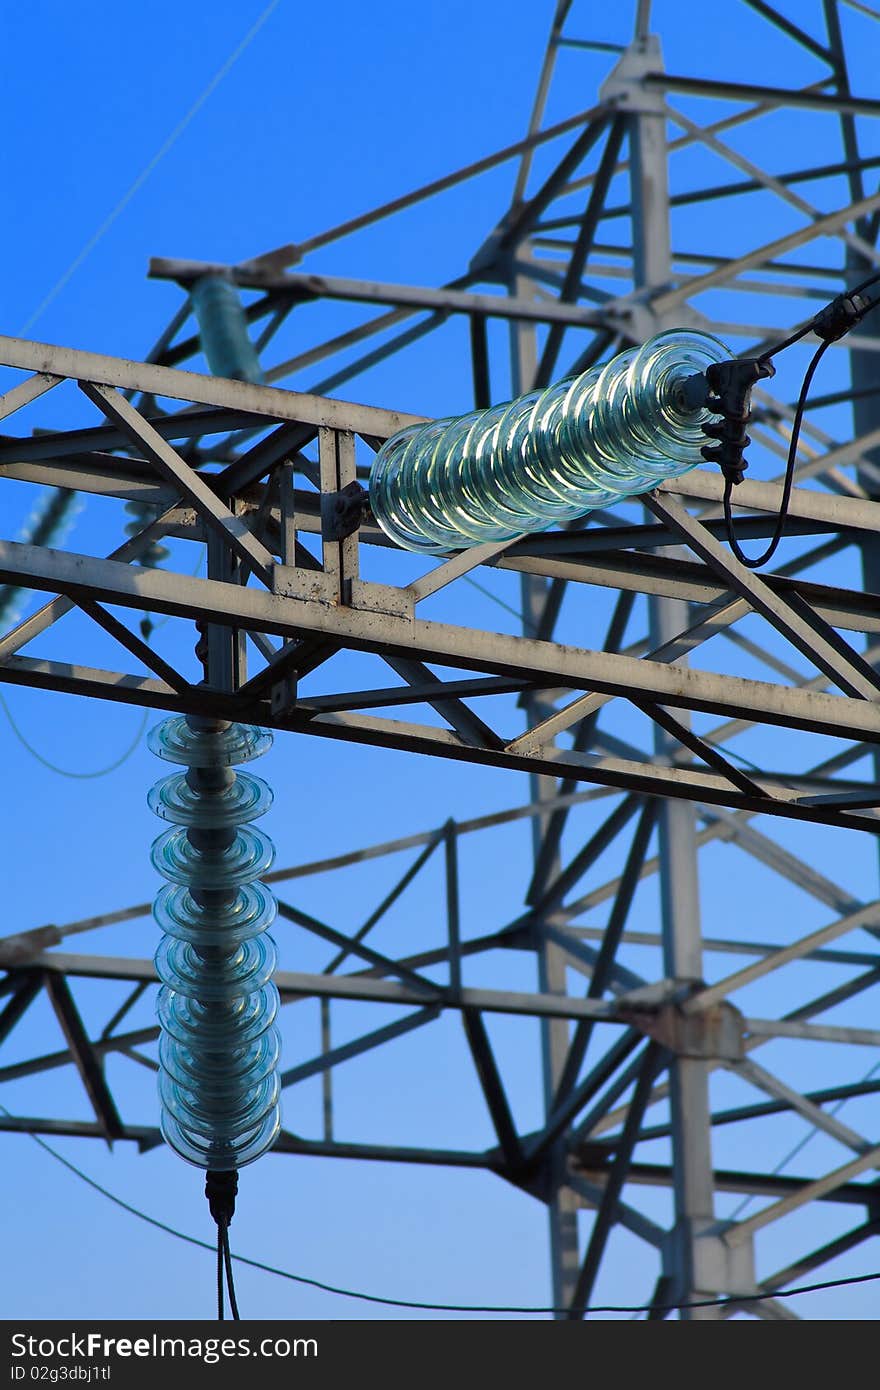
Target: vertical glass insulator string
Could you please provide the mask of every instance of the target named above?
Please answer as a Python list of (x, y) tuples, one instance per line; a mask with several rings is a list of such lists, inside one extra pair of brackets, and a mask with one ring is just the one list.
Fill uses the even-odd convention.
[(166, 1141), (184, 1160), (214, 1173), (238, 1169), (269, 1150), (280, 1128), (278, 1060), (281, 1045), (275, 1023), (279, 999), (271, 979), (277, 957), (269, 929), (277, 912), (274, 895), (259, 879), (273, 863), (273, 844), (250, 823), (269, 809), (273, 797), (267, 784), (252, 774), (234, 771), (234, 766), (262, 755), (272, 743), (269, 731), (251, 726), (190, 716), (175, 716), (150, 731), (149, 746), (160, 757), (185, 768), (155, 784), (148, 797), (151, 809), (173, 826), (154, 841), (151, 857), (155, 868), (168, 882), (155, 897), (154, 916), (164, 935), (154, 958), (162, 985), (158, 998), (161, 1126)]

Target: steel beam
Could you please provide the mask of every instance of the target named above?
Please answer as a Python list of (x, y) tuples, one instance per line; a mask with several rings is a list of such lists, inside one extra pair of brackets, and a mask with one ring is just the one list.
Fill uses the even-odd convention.
[[(464, 988), (456, 995), (432, 985), (431, 989), (443, 1007), (459, 1010), (469, 1008), (486, 1012), (546, 1018), (574, 1019), (589, 1018), (628, 1025), (634, 1011), (647, 1006), (637, 993), (631, 1000), (620, 997), (613, 1001), (586, 1000), (545, 993)], [(402, 982), (373, 978), (367, 974), (334, 976), (280, 970), (273, 976), (284, 1001), (307, 997), (372, 1001), (426, 1007), (425, 990)], [(42, 953), (32, 961), (32, 968), (45, 970), (59, 977), (108, 979), (155, 982), (158, 978), (152, 961), (138, 958), (79, 955), (54, 951)], [(382, 969), (395, 967), (392, 973), (399, 973), (400, 962), (391, 962), (383, 958), (378, 963)], [(654, 1008), (660, 1000), (653, 999)]]
[(322, 298), (390, 305), (401, 308), (423, 309), (488, 317), (577, 326), (594, 326), (601, 322), (601, 315), (577, 305), (499, 295), (366, 281), (330, 276), (292, 272), (280, 274), (265, 270), (191, 261), (156, 258), (149, 263), (152, 278), (170, 279), (186, 286), (205, 276), (224, 275), (245, 289), (261, 289), (290, 296), (294, 301)]
[(590, 1299), (599, 1267), (617, 1212), (617, 1207), (623, 1188), (654, 1078), (663, 1058), (662, 1050), (652, 1043), (646, 1049), (623, 1131), (591, 1233), (571, 1302), (568, 1316), (572, 1319), (581, 1319)]
[(69, 1048), (70, 1053), (96, 1115), (97, 1121), (110, 1148), (114, 1139), (122, 1137), (123, 1125), (99, 1061), (88, 1037), (66, 979), (56, 971), (48, 970), (44, 976), (44, 985)]
[(7, 366), (126, 391), (237, 410), (278, 422), (288, 421), (320, 427), (341, 428), (385, 438), (412, 423), (420, 423), (424, 418), (375, 407), (339, 402), (322, 397), (214, 377), (47, 344), (0, 336), (0, 364)]
[(811, 110), (833, 114), (849, 113), (857, 115), (880, 115), (880, 101), (846, 95), (814, 93), (801, 89), (770, 86), (682, 76), (657, 71), (647, 74), (643, 80), (647, 90), (672, 91), (703, 98), (754, 102), (759, 101), (771, 106)]
[[(151, 570), (133, 570), (123, 563), (0, 541), (0, 576), (35, 587), (140, 609), (226, 622), (290, 638), (307, 631), (353, 648), (547, 682), (620, 694), (633, 693), (668, 704), (730, 715), (748, 713), (770, 722), (880, 742), (880, 712), (871, 700), (831, 696), (633, 658), (402, 617), (392, 613), (324, 604), (239, 586)], [(867, 680), (836, 652), (828, 655), (828, 665), (842, 667), (836, 677), (860, 690)], [(798, 613), (790, 619), (792, 631), (804, 629), (804, 621)], [(17, 668), (11, 661), (2, 670), (7, 679)]]
[(322, 1052), (318, 1057), (285, 1069), (280, 1074), (281, 1087), (290, 1087), (314, 1076), (324, 1074), (341, 1063), (361, 1055), (434, 1020), (440, 1014), (439, 1006), (431, 1006), (416, 1011), (404, 1017), (374, 1030), (347, 1043)]
[[(342, 544), (323, 538), (323, 577), (295, 532), (321, 533), (320, 496), (292, 492), (294, 470), (325, 495), (341, 483), (297, 452), (320, 430), (323, 456), (352, 459), (355, 433), (374, 447), (415, 416), (41, 346), (0, 340), (0, 354), (31, 376), (5, 398), (8, 415), (65, 378), (89, 382), (93, 400), (140, 399), (127, 424), (0, 441), (2, 476), (160, 505), (164, 522), (147, 533), (210, 543), (257, 573), (265, 588), (135, 570), (125, 547), (109, 562), (2, 548), (0, 575), (58, 596), (0, 643), (0, 680), (172, 709), (251, 719), (278, 728), (527, 771), (541, 800), (518, 810), (538, 831), (530, 917), (476, 938), (460, 940), (456, 850), (461, 823), (275, 873), (279, 879), (332, 869), (407, 845), (424, 851), (352, 936), (313, 921), (340, 948), (323, 976), (281, 972), (284, 1003), (317, 997), (326, 1022), (333, 997), (416, 1007), (410, 1016), (334, 1048), (325, 1029), (321, 1053), (287, 1074), (329, 1076), (346, 1058), (400, 1036), (446, 1007), (460, 1010), (499, 1143), (488, 1153), (335, 1142), (282, 1133), (277, 1152), (454, 1165), (498, 1173), (551, 1204), (556, 1280), (568, 1277), (576, 1205), (599, 1209), (576, 1293), (585, 1301), (614, 1223), (661, 1249), (676, 1278), (654, 1300), (666, 1305), (688, 1289), (746, 1289), (738, 1253), (758, 1228), (742, 1222), (732, 1243), (711, 1224), (709, 1126), (786, 1111), (857, 1151), (868, 1142), (820, 1106), (872, 1090), (870, 1080), (803, 1095), (748, 1059), (738, 1065), (771, 1099), (736, 1112), (706, 1113), (705, 1077), (731, 1058), (674, 1057), (670, 1124), (646, 1127), (638, 1109), (668, 1099), (670, 1088), (645, 1082), (636, 1102), (620, 1103), (638, 1079), (633, 1053), (664, 1007), (629, 967), (628, 946), (664, 948), (664, 987), (698, 1040), (701, 1017), (736, 991), (800, 961), (845, 966), (848, 978), (779, 1018), (742, 1019), (745, 1053), (776, 1037), (837, 1047), (842, 1065), (853, 1047), (880, 1045), (879, 1030), (813, 1021), (875, 983), (877, 952), (834, 949), (828, 943), (857, 925), (876, 937), (875, 903), (864, 903), (747, 823), (762, 812), (876, 834), (877, 788), (844, 775), (849, 763), (880, 743), (875, 652), (858, 653), (832, 630), (880, 632), (880, 602), (870, 581), (864, 594), (775, 574), (737, 587), (718, 510), (723, 480), (702, 468), (659, 489), (660, 524), (629, 527), (601, 514), (581, 533), (557, 532), (461, 553), (409, 583), (407, 597), (355, 587), (358, 544), (388, 543), (369, 521)], [(266, 342), (296, 297), (388, 302), (399, 307), (269, 370), (272, 381), (422, 314), (424, 320), (337, 370), (325, 392), (459, 313), (470, 318), (473, 378), (479, 403), (488, 405), (495, 376), (485, 329), (488, 315), (508, 321), (517, 341), (521, 389), (534, 385), (535, 324), (548, 324), (540, 374), (546, 378), (567, 325), (594, 329), (575, 371), (661, 323), (695, 322), (705, 290), (791, 291), (807, 300), (863, 263), (876, 264), (877, 199), (865, 198), (853, 115), (880, 114), (880, 105), (849, 94), (835, 5), (827, 0), (828, 48), (763, 0), (747, 0), (759, 18), (830, 65), (830, 75), (803, 91), (663, 76), (649, 31), (649, 3), (638, 0), (635, 42), (594, 110), (539, 132), (568, 13), (560, 0), (527, 140), (318, 236), (231, 269), (241, 284), (269, 290), (247, 309), (249, 321), (267, 318)], [(282, 271), (307, 252), (519, 154), (523, 155), (513, 207), (465, 275), (438, 290)], [(726, 838), (837, 914), (834, 922), (785, 947), (701, 935), (696, 908), (694, 852)], [(797, 558), (802, 571), (853, 543), (868, 548), (880, 525), (873, 460), (880, 432), (866, 415), (855, 439), (838, 442), (812, 426), (803, 466), (791, 502), (792, 533), (825, 541)], [(813, 177), (849, 177), (851, 204), (823, 214), (791, 189), (808, 170), (773, 177), (718, 136), (784, 104), (840, 119), (845, 158), (812, 171)], [(192, 690), (106, 611), (109, 604), (247, 632), (268, 662), (239, 696)], [(795, 209), (805, 225), (743, 256), (673, 252), (665, 219), (668, 207), (744, 191), (763, 186)], [(483, 1012), (544, 1019), (545, 1059), (558, 1084), (541, 1133), (524, 1141), (536, 1167), (529, 1172), (486, 1033)], [(139, 996), (155, 979), (150, 963), (48, 951), (69, 933), (139, 914), (129, 909), (81, 923), (17, 933), (0, 944), (0, 962), (30, 968), (23, 991), (9, 974), (0, 1028), (10, 1032), (42, 976), (131, 979)], [(515, 639), (413, 619), (411, 607), (480, 565), (520, 574), (533, 636)], [(573, 786), (595, 783), (585, 796), (649, 797), (619, 874), (570, 902), (582, 860), (561, 836)], [(448, 941), (395, 962), (363, 943), (442, 838), (447, 854)], [(153, 673), (143, 677), (19, 653), (75, 603), (107, 627)], [(876, 1191), (848, 1168), (801, 1179), (714, 1171), (716, 1189), (760, 1194), (776, 1202), (767, 1223), (822, 1201), (876, 1208)], [(848, 740), (848, 747), (806, 774), (739, 767), (714, 750), (754, 724)], [(618, 589), (618, 633), (603, 654), (552, 643), (568, 583)], [(295, 705), (295, 680), (346, 649), (375, 654), (405, 679), (406, 687), (335, 691), (331, 666), (321, 694)], [(533, 994), (468, 989), (461, 978), (467, 958), (500, 948), (537, 951), (542, 978)], [(700, 144), (737, 166), (747, 182), (671, 196), (665, 182), (667, 154)], [(718, 631), (745, 653), (781, 678), (774, 685), (674, 665)], [(669, 141), (667, 91), (760, 103), (703, 126), (683, 116), (684, 137)], [(824, 673), (812, 681), (732, 627), (756, 607)], [(530, 252), (542, 220), (559, 226), (552, 203), (591, 190), (562, 260), (537, 263)], [(531, 710), (529, 734), (502, 738), (468, 707), (478, 695), (507, 693)], [(780, 486), (749, 481), (736, 491), (743, 535), (758, 538), (772, 530)], [(678, 1215), (672, 1236), (620, 1198), (625, 1183), (673, 1187)], [(635, 887), (659, 869), (663, 886), (662, 932), (626, 930)], [(625, 742), (608, 718), (630, 704), (662, 725), (653, 756)], [(846, 269), (782, 260), (796, 247), (828, 234), (850, 248)], [(706, 985), (699, 949), (757, 957), (756, 964)], [(450, 730), (361, 713), (424, 701), (442, 713)], [(636, 594), (654, 607), (653, 637), (618, 651)], [(527, 185), (531, 151), (568, 130), (573, 133), (532, 194)], [(629, 161), (615, 151), (581, 169), (609, 122), (632, 129)], [(788, 1266), (797, 1275), (851, 1248), (874, 1229), (872, 1222)], [(633, 251), (597, 241), (600, 218), (627, 213), (634, 221)], [(198, 338), (177, 341), (185, 310), (150, 355), (169, 363), (192, 356)], [(127, 1034), (91, 1043), (91, 1074), (106, 1050), (152, 1065)], [(752, 1282), (766, 1300), (725, 1307), (781, 1317), (776, 1277)], [(670, 1165), (636, 1163), (636, 1142), (673, 1135)], [(22, 1077), (90, 1055), (80, 1047), (14, 1064)], [(567, 927), (578, 914), (613, 899), (603, 943), (598, 926)], [(450, 985), (426, 998), (419, 970), (449, 965)], [(778, 451), (786, 407), (772, 404), (763, 438)], [(771, 326), (742, 323), (733, 311), (722, 331), (773, 339)], [(576, 1085), (589, 1033), (607, 1049)], [(691, 710), (727, 720), (697, 737), (686, 724)], [(142, 421), (160, 396), (186, 403), (176, 415)], [(60, 1134), (105, 1135), (102, 1122), (57, 1122)], [(568, 967), (590, 977), (587, 1000), (570, 997)], [(685, 531), (700, 560), (661, 553)], [(616, 1050), (596, 1023), (620, 1026), (639, 1021)], [(661, 819), (661, 853), (646, 858), (653, 811)], [(608, 189), (622, 173), (633, 192), (609, 207)], [(156, 1130), (120, 1126), (143, 1147), (160, 1141)], [(851, 340), (867, 367), (876, 342), (863, 332)], [(511, 294), (482, 293), (481, 274), (489, 284), (518, 279)], [(586, 1156), (594, 1167), (572, 1173), (568, 1143)], [(360, 955), (367, 969), (334, 975), (349, 955)], [(564, 728), (576, 728), (572, 750), (553, 746)], [(620, 295), (607, 293), (606, 269), (625, 281)], [(436, 679), (431, 664), (460, 670), (460, 679)], [(108, 1025), (110, 1035), (134, 1000), (132, 994)], [(209, 457), (197, 441), (224, 435)], [(173, 262), (182, 280), (202, 267)], [(708, 773), (691, 765), (688, 750), (710, 763)], [(827, 681), (841, 681), (846, 695), (826, 695)], [(271, 436), (249, 448), (256, 428)]]
[[(659, 41), (646, 36), (624, 56), (611, 78), (628, 84), (634, 113), (629, 118), (634, 289), (650, 301), (652, 331), (671, 322), (662, 316), (675, 304), (677, 291), (670, 291), (671, 259), (666, 121), (660, 110), (636, 88), (642, 84), (646, 67), (661, 65)], [(674, 1216), (664, 1257), (664, 1272), (670, 1278), (675, 1300), (684, 1305), (696, 1301), (708, 1282), (700, 1276), (698, 1240), (703, 1228), (712, 1223), (714, 1203), (709, 1121), (708, 1072), (704, 1061), (672, 1055), (669, 1060)], [(675, 981), (688, 981), (702, 977), (695, 809), (683, 801), (662, 800), (658, 816), (661, 922), (664, 976)], [(686, 611), (681, 600), (651, 598), (649, 602), (650, 645), (658, 649), (673, 641), (686, 625)], [(681, 749), (670, 730), (654, 723), (654, 750), (659, 760), (679, 759)], [(634, 1129), (629, 1113), (624, 1126), (630, 1153), (645, 1105), (650, 1103), (651, 1080), (637, 1089), (637, 1118)], [(681, 1318), (713, 1317), (717, 1310), (682, 1307)], [(586, 1268), (581, 1275), (591, 1281), (594, 1272)], [(684, 673), (683, 656), (673, 668)]]

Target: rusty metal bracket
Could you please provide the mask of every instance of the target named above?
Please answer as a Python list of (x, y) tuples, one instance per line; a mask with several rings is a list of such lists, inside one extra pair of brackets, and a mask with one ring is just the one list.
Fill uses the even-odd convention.
[(680, 1057), (725, 1061), (739, 1061), (744, 1057), (744, 1019), (739, 1010), (729, 1003), (722, 1002), (710, 1006), (698, 1013), (686, 1014), (676, 1005), (664, 1005), (656, 1010), (646, 1011), (640, 1010), (626, 1011), (626, 1021)]

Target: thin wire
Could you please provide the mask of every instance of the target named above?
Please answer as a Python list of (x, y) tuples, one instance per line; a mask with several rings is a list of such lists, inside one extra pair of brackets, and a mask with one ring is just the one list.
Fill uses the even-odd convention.
[(5, 714), (14, 733), (24, 747), (37, 761), (56, 774), (73, 779), (91, 779), (108, 775), (123, 765), (139, 746), (150, 712), (145, 710), (134, 738), (131, 743), (117, 759), (105, 767), (91, 771), (76, 771), (64, 768), (54, 763), (42, 755), (27, 739), (18, 726), (4, 698), (0, 694), (0, 706)]
[[(5, 700), (0, 694), (0, 704), (16, 736), (29, 753), (44, 766), (60, 775), (75, 779), (90, 779), (107, 775), (123, 765), (138, 747), (149, 717), (149, 710), (145, 710), (133, 742), (117, 760), (104, 768), (88, 772), (78, 772), (65, 769), (48, 760), (31, 745), (18, 726)], [(172, 615), (166, 614), (156, 622), (151, 624), (150, 635), (164, 625)], [(195, 568), (189, 573), (195, 577), (202, 568), (205, 556), (200, 553)]]
[(750, 558), (743, 552), (734, 533), (731, 503), (733, 479), (728, 476), (724, 488), (723, 505), (728, 541), (732, 550), (739, 561), (750, 569), (756, 569), (768, 562), (775, 552), (782, 537), (786, 522), (794, 480), (795, 464), (801, 424), (806, 400), (813, 377), (823, 355), (830, 345), (831, 340), (823, 340), (816, 350), (805, 374), (794, 417), (785, 474), (782, 497), (773, 537), (764, 552), (758, 557)]
[[(521, 611), (516, 609), (470, 576), (465, 576), (466, 582), (522, 622), (523, 616)], [(524, 625), (528, 634), (534, 636), (536, 632), (534, 625), (527, 620)]]
[[(39, 762), (55, 773), (74, 779), (90, 779), (105, 776), (121, 767), (138, 747), (149, 717), (149, 710), (145, 710), (132, 743), (117, 760), (105, 767), (95, 771), (79, 772), (65, 769), (47, 759), (32, 746), (18, 726), (4, 698), (0, 694), (0, 704), (16, 736), (29, 753)], [(163, 626), (169, 619), (171, 615), (167, 614), (151, 625), (151, 634)], [(204, 564), (204, 555), (200, 553), (195, 568), (190, 572), (193, 577), (198, 574)]]
[[(819, 1127), (814, 1123), (807, 1134), (803, 1136), (798, 1142), (777, 1164), (773, 1169), (771, 1176), (779, 1175), (819, 1132)], [(755, 1200), (754, 1193), (746, 1196), (726, 1219), (730, 1221), (737, 1220), (742, 1213)], [(832, 1116), (836, 1115), (852, 1097), (844, 1097), (830, 1108), (828, 1113)], [(880, 1061), (877, 1061), (861, 1079), (859, 1085), (869, 1080), (880, 1070)]]
[(20, 330), (19, 336), (26, 336), (38, 320), (84, 262), (186, 129), (205, 103), (241, 56), (281, 1), (271, 0), (251, 28), (214, 76), (189, 110), (74, 259)]
[[(492, 1313), (567, 1313), (569, 1308), (553, 1306), (483, 1305), (433, 1303), (391, 1298), (343, 1288), (278, 1268), (248, 1257), (230, 1252), (230, 1259), (271, 1274), (333, 1294), (387, 1306), (433, 1311)], [(880, 1271), (865, 1275), (845, 1277), (790, 1289), (778, 1289), (763, 1294), (743, 1295), (665, 1305), (594, 1305), (584, 1310), (585, 1317), (593, 1313), (671, 1312), (692, 1308), (734, 1305), (763, 1301), (769, 1297), (789, 1297), (831, 1288), (856, 1285), (880, 1280)], [(186, 1234), (138, 1209), (104, 1187), (64, 1157), (32, 1131), (25, 1131), (39, 1146), (90, 1187), (130, 1214), (186, 1243), (214, 1252), (215, 1245)], [(13, 1118), (10, 1112), (0, 1103), (0, 1112), (9, 1118)]]

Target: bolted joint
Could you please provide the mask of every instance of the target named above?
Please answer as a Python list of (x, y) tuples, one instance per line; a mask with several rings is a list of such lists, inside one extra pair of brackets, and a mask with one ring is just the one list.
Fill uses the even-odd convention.
[(368, 505), (368, 493), (356, 480), (336, 492), (321, 495), (321, 532), (323, 541), (340, 541), (355, 533), (361, 524)]
[(698, 1012), (685, 1012), (675, 1004), (668, 1004), (651, 1011), (634, 1011), (626, 1020), (679, 1057), (735, 1062), (744, 1058), (744, 1021), (741, 1012), (729, 1003), (721, 1002)]

